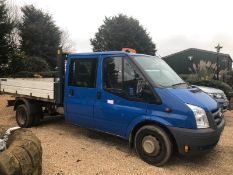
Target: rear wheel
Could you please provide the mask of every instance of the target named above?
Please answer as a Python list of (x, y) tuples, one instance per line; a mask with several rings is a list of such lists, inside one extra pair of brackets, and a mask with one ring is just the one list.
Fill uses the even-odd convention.
[(134, 140), (135, 149), (140, 158), (146, 162), (157, 166), (161, 166), (165, 164), (169, 159), (172, 153), (172, 144), (170, 139), (168, 135), (162, 128), (158, 126), (149, 125), (143, 127), (138, 130), (135, 136), (135, 142)]
[(16, 120), (19, 126), (23, 128), (27, 128), (33, 126), (35, 126), (39, 124), (42, 117), (42, 108), (39, 104), (33, 103), (26, 103), (28, 104), (23, 104), (19, 105), (16, 109)]
[(25, 104), (21, 104), (23, 105), (19, 105), (16, 110), (16, 120), (18, 125), (23, 128), (27, 128), (31, 126), (33, 121), (33, 117), (30, 115), (30, 111), (29, 110)]

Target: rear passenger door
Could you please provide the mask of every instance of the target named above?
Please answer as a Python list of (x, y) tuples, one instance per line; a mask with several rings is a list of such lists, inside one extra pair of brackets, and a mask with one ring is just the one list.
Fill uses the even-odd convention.
[(70, 59), (68, 66), (69, 68), (67, 80), (67, 85), (65, 89), (65, 100), (66, 114), (66, 118), (69, 122), (80, 125), (86, 127), (92, 127), (91, 125), (93, 118), (93, 114), (94, 106), (96, 99), (96, 82), (97, 72), (98, 58), (96, 57), (83, 57), (82, 55), (82, 57)]

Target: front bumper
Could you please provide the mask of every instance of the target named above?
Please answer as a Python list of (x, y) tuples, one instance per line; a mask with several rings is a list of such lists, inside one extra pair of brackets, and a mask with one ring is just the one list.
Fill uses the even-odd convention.
[[(199, 155), (209, 151), (210, 150), (218, 143), (219, 139), (224, 128), (225, 122), (223, 118), (221, 122), (214, 130), (213, 128), (201, 129), (188, 129), (182, 128), (170, 127), (169, 129), (173, 135), (177, 144), (178, 150), (180, 154), (187, 155)], [(185, 151), (185, 146), (188, 146), (188, 151)]]

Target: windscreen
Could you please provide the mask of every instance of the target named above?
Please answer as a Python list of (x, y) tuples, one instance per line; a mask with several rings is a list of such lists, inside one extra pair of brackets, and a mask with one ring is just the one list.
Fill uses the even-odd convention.
[(159, 58), (150, 56), (133, 56), (133, 60), (137, 62), (147, 75), (150, 77), (154, 84), (156, 84), (164, 87), (168, 87), (181, 84), (185, 84), (185, 83), (170, 67), (166, 62)]

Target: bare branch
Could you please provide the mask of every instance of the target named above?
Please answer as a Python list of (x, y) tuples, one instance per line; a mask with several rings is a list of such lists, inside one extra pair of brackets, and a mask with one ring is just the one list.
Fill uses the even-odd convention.
[(70, 52), (74, 51), (75, 45), (76, 45), (73, 40), (71, 40), (69, 32), (66, 30), (62, 30), (61, 33), (61, 46), (64, 52), (70, 53)]

